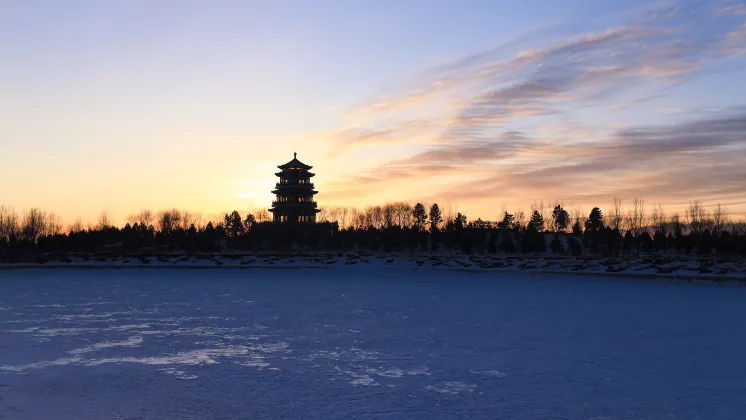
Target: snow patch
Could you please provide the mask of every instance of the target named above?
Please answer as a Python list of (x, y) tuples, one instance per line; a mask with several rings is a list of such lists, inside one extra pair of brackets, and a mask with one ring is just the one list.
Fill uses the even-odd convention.
[(186, 380), (191, 380), (196, 379), (199, 377), (195, 375), (187, 375), (184, 371), (175, 369), (176, 368), (163, 368), (165, 369), (160, 369), (158, 370), (171, 375), (172, 375), (179, 379)]
[(207, 365), (219, 363), (216, 359), (221, 358), (242, 356), (249, 353), (248, 347), (239, 346), (216, 349), (203, 349), (184, 352), (180, 352), (174, 355), (145, 357), (140, 358), (132, 357), (108, 358), (91, 360), (87, 360), (82, 363), (87, 366), (95, 366), (112, 363), (131, 363), (149, 365)]
[(13, 372), (23, 372), (27, 370), (36, 369), (43, 369), (53, 367), (62, 366), (79, 363), (82, 359), (78, 357), (73, 357), (71, 358), (62, 358), (50, 361), (46, 361), (33, 363), (25, 365), (13, 366), (0, 366), (0, 370), (8, 371)]
[(436, 392), (446, 394), (455, 395), (459, 394), (463, 392), (473, 392), (477, 389), (476, 385), (463, 383), (464, 382), (446, 382), (440, 385), (432, 385), (427, 387), (427, 389), (432, 390)]
[(357, 386), (380, 386), (370, 375), (359, 373), (347, 370), (343, 370), (336, 368), (339, 372), (347, 375), (351, 380), (347, 383)]
[(386, 369), (376, 368), (367, 368), (366, 372), (380, 376), (384, 377), (393, 378), (400, 378), (404, 376), (405, 372), (399, 369), (393, 368)]
[(471, 370), (470, 373), (478, 375), (482, 375), (494, 377), (499, 378), (503, 378), (507, 376), (506, 374), (497, 370), (476, 371)]
[(16, 330), (7, 330), (7, 332), (18, 333), (29, 333), (37, 331), (41, 327), (33, 327), (29, 328)]
[(238, 362), (238, 364), (242, 366), (262, 369), (270, 367), (270, 363), (266, 362), (264, 356), (258, 355), (250, 355), (246, 361)]
[(270, 343), (257, 345), (252, 347), (252, 350), (256, 350), (265, 353), (289, 353), (293, 351), (289, 349), (289, 344), (286, 342), (280, 342), (278, 343)]
[(407, 371), (407, 375), (414, 376), (419, 375), (430, 376), (430, 371), (428, 367), (416, 367), (418, 368), (414, 368)]
[(41, 329), (37, 331), (37, 336), (46, 336), (48, 337), (59, 336), (78, 335), (86, 333), (102, 331), (100, 328), (79, 327), (77, 328), (61, 328)]
[(143, 343), (143, 338), (140, 336), (134, 336), (122, 341), (109, 341), (98, 343), (93, 345), (78, 349), (71, 350), (69, 353), (75, 355), (93, 352), (103, 349), (119, 347), (136, 347)]
[(53, 317), (60, 320), (68, 321), (72, 321), (80, 319), (103, 319), (110, 318), (115, 314), (111, 313), (105, 313), (101, 314), (80, 314), (62, 315), (58, 315)]

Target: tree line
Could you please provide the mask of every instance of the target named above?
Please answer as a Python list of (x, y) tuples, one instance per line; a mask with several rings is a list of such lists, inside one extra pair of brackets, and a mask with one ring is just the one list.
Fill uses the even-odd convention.
[(561, 255), (587, 255), (694, 254), (702, 256), (739, 257), (746, 252), (746, 223), (730, 219), (724, 208), (718, 204), (711, 212), (698, 201), (690, 203), (682, 217), (677, 213), (668, 217), (660, 204), (647, 209), (643, 200), (635, 199), (625, 210), (620, 199), (614, 199), (612, 206), (604, 213), (598, 206), (587, 212), (566, 209), (560, 202), (546, 207), (541, 203), (533, 205), (528, 213), (503, 210), (498, 221), (469, 220), (466, 215), (432, 204), (398, 202), (361, 209), (342, 207), (321, 208), (317, 224), (291, 225), (272, 223), (267, 210), (242, 213), (235, 211), (207, 220), (199, 214), (173, 209), (159, 212), (143, 211), (129, 216), (124, 226), (114, 226), (107, 214), (102, 212), (97, 223), (84, 227), (79, 220), (65, 228), (57, 215), (33, 208), (20, 216), (7, 207), (0, 207), (0, 261), (18, 261), (38, 258), (47, 254), (94, 253), (127, 254), (173, 252), (177, 250), (196, 253), (221, 252), (228, 250), (253, 251), (358, 251), (411, 252), (455, 251), (466, 253), (551, 253)]

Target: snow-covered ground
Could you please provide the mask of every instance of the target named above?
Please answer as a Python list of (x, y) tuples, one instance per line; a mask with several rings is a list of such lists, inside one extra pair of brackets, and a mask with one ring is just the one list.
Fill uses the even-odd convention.
[(22, 263), (0, 264), (0, 270), (31, 268), (147, 268), (222, 269), (287, 268), (301, 269), (320, 268), (332, 268), (350, 266), (364, 266), (368, 269), (378, 270), (392, 268), (424, 270), (450, 270), (508, 272), (528, 272), (550, 274), (561, 274), (649, 278), (668, 278), (713, 281), (746, 281), (746, 261), (739, 260), (709, 261), (691, 256), (649, 256), (614, 258), (592, 257), (584, 258), (541, 256), (489, 256), (448, 254), (426, 255), (403, 255), (399, 254), (381, 255), (346, 253), (345, 254), (289, 255), (172, 255), (115, 257), (102, 256), (70, 257), (51, 259), (42, 263)]
[(0, 270), (0, 419), (498, 419), (733, 419), (746, 418), (746, 291), (741, 286), (564, 276), (508, 271), (415, 270), (406, 265), (373, 269), (364, 263), (320, 269), (185, 270)]

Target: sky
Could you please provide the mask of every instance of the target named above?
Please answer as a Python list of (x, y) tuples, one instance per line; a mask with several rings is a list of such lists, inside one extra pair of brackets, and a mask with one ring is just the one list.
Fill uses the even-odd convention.
[(238, 209), (244, 211), (269, 207), (276, 166), (291, 160), (294, 153), (313, 168), (320, 206), (365, 206), (400, 200), (434, 202), (464, 212), (471, 219), (497, 220), (502, 210), (527, 210), (534, 202), (561, 202), (571, 208), (608, 207), (616, 195), (626, 204), (638, 197), (674, 212), (696, 199), (710, 206), (720, 202), (735, 216), (746, 216), (746, 2), (725, 0), (610, 1), (600, 0), (478, 0), (150, 1), (0, 1), (0, 155), (3, 161), (0, 203), (20, 211), (34, 207), (54, 212), (65, 221), (96, 219), (104, 210), (117, 222), (142, 209), (159, 210), (173, 208), (210, 214)]

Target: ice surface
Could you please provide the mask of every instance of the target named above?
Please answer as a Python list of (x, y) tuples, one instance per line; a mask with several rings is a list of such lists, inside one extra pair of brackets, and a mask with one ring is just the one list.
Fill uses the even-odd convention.
[(219, 271), (151, 270), (29, 270), (0, 272), (0, 419), (435, 419), (556, 418), (589, 419), (746, 419), (746, 329), (746, 290), (739, 286), (658, 281), (555, 277), (543, 274), (457, 272), (347, 266), (327, 269)]

